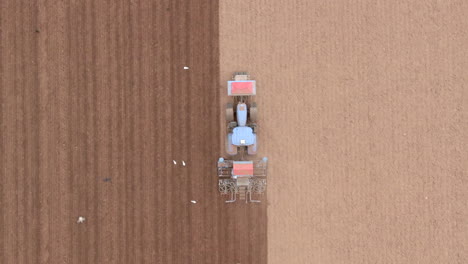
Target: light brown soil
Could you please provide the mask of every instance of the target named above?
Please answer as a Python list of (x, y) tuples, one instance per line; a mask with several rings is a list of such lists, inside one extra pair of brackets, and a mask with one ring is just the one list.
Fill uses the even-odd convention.
[(220, 99), (224, 100), (225, 82), (234, 71), (248, 70), (258, 82), (259, 128), (259, 153), (270, 158), (268, 201), (268, 263), (468, 263), (468, 257), (468, 152), (468, 117), (467, 112), (468, 70), (468, 4), (462, 1), (358, 1), (351, 3), (328, 1), (251, 1), (230, 0), (220, 2), (220, 79), (223, 85)]
[[(0, 154), (0, 263), (99, 263), (195, 263), (266, 263), (266, 222), (257, 218), (258, 211), (265, 213), (266, 206), (250, 207), (239, 205), (227, 205), (217, 192), (216, 162), (219, 156), (219, 119), (218, 6), (217, 1), (150, 1), (146, 0), (116, 1), (7, 1), (0, 3)], [(75, 223), (80, 215), (87, 219), (83, 224)], [(180, 166), (182, 160), (187, 161), (187, 167)], [(174, 167), (172, 159), (179, 161)]]

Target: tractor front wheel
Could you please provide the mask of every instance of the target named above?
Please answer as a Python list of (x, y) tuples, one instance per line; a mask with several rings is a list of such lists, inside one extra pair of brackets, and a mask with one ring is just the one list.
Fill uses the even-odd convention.
[(251, 122), (256, 122), (257, 120), (257, 106), (256, 102), (252, 102), (254, 103), (251, 103), (250, 110), (250, 118)]
[(226, 120), (228, 123), (234, 120), (234, 114), (233, 107), (232, 103), (227, 103), (226, 108)]

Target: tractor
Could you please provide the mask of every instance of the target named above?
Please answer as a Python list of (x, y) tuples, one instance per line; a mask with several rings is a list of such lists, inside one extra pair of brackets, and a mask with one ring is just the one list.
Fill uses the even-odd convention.
[(234, 77), (232, 81), (228, 81), (228, 95), (234, 98), (234, 103), (228, 103), (226, 107), (226, 120), (228, 124), (228, 131), (226, 143), (226, 151), (229, 155), (234, 156), (238, 154), (238, 149), (241, 149), (242, 155), (247, 147), (247, 155), (257, 155), (257, 138), (256, 136), (257, 106), (255, 102), (250, 102), (250, 96), (256, 95), (256, 84), (255, 80), (249, 80), (249, 75), (244, 72), (234, 73)]
[(236, 72), (232, 81), (228, 81), (228, 95), (233, 97), (233, 103), (228, 103), (226, 107), (226, 118), (228, 130), (226, 144), (226, 153), (232, 157), (229, 159), (219, 158), (217, 165), (218, 173), (218, 185), (220, 193), (225, 195), (230, 194), (232, 198), (227, 203), (235, 202), (238, 195), (240, 200), (244, 200), (247, 202), (259, 202), (261, 201), (252, 199), (252, 194), (261, 194), (265, 192), (266, 188), (266, 180), (268, 160), (266, 157), (259, 160), (244, 160), (245, 151), (250, 156), (257, 154), (257, 106), (255, 102), (252, 102), (251, 97), (256, 94), (256, 82), (250, 79), (246, 72)]

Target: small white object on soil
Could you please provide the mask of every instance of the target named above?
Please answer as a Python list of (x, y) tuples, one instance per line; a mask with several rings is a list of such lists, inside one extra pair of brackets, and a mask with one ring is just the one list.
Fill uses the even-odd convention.
[(183, 161), (182, 160), (182, 165), (185, 166), (186, 166), (185, 162)]
[(175, 166), (177, 163), (174, 159), (173, 162)]
[(191, 199), (191, 203), (196, 204), (197, 202), (198, 201), (192, 200)]
[(190, 68), (188, 66), (184, 66), (184, 69), (187, 70)]
[(79, 217), (78, 218), (77, 223), (84, 223), (85, 220), (87, 220), (83, 217), (81, 216)]

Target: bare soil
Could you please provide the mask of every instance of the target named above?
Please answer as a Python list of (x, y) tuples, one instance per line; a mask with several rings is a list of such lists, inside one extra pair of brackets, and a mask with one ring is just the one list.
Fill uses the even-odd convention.
[[(0, 263), (182, 263), (266, 263), (266, 221), (257, 214), (265, 215), (266, 205), (253, 206), (227, 205), (218, 193), (215, 164), (220, 155), (219, 120), (218, 1), (149, 1), (145, 0), (115, 1), (6, 1), (0, 3), (0, 169)], [(85, 223), (77, 224), (78, 216), (86, 217)], [(182, 159), (188, 164), (181, 166)]]
[(355, 1), (351, 3), (332, 1), (249, 1), (232, 0), (220, 2), (220, 61), (221, 101), (225, 95), (225, 82), (234, 71), (249, 71), (258, 82), (259, 136), (259, 153), (270, 158), (268, 187), (268, 263), (468, 263), (468, 257), (468, 151), (467, 78), (468, 58), (468, 4), (463, 1)]

